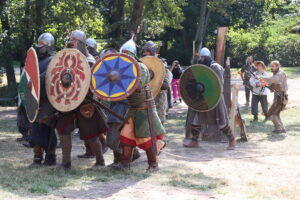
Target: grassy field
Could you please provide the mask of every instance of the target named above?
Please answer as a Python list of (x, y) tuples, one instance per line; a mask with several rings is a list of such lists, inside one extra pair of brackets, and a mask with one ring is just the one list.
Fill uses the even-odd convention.
[[(300, 194), (300, 124), (299, 120), (300, 110), (300, 96), (299, 92), (300, 86), (300, 70), (288, 69), (287, 73), (293, 77), (289, 79), (290, 99), (287, 109), (281, 115), (287, 131), (287, 134), (271, 134), (273, 127), (271, 122), (262, 122), (264, 116), (259, 116), (259, 122), (251, 124), (250, 108), (241, 106), (242, 114), (246, 123), (249, 141), (245, 143), (239, 143), (235, 151), (225, 151), (226, 143), (201, 142), (201, 147), (197, 149), (188, 149), (181, 147), (184, 136), (184, 127), (187, 107), (183, 104), (178, 105), (170, 111), (170, 116), (165, 126), (167, 131), (167, 149), (159, 156), (160, 171), (153, 174), (146, 174), (145, 170), (147, 166), (145, 153), (142, 151), (142, 157), (132, 164), (132, 172), (117, 172), (105, 169), (99, 171), (90, 169), (94, 162), (93, 159), (86, 160), (78, 159), (77, 155), (83, 153), (83, 143), (75, 135), (73, 139), (72, 162), (73, 166), (72, 171), (66, 172), (52, 167), (28, 168), (32, 161), (32, 149), (25, 148), (14, 140), (19, 136), (16, 125), (15, 107), (0, 107), (0, 199), (123, 199), (200, 199), (241, 200), (245, 199), (262, 200), (295, 200)], [(105, 153), (106, 164), (110, 164), (112, 160), (112, 151)], [(239, 101), (242, 106), (244, 102), (244, 93), (241, 89)], [(61, 162), (61, 150), (57, 148), (58, 162)], [(269, 102), (273, 101), (270, 96)]]

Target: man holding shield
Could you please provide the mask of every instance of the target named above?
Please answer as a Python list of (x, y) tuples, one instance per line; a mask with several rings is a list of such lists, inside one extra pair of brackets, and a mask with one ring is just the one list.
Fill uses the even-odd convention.
[[(76, 109), (69, 112), (65, 112), (61, 118), (58, 122), (56, 127), (58, 131), (60, 139), (63, 157), (61, 167), (65, 169), (71, 169), (71, 151), (72, 147), (71, 132), (78, 126), (80, 133), (80, 138), (85, 141), (90, 148), (93, 154), (96, 158), (96, 162), (93, 168), (102, 168), (105, 166), (102, 149), (102, 146), (99, 140), (99, 136), (107, 131), (107, 126), (105, 122), (105, 117), (100, 108), (92, 103), (89, 99), (92, 98), (92, 94), (88, 91), (82, 103)], [(67, 48), (73, 48), (78, 50), (84, 55), (85, 55), (90, 67), (96, 62), (92, 55), (89, 54), (86, 48), (86, 36), (84, 32), (80, 30), (73, 31), (67, 44)], [(71, 74), (68, 71), (68, 70), (61, 75), (61, 80), (63, 87), (68, 88), (72, 85), (77, 84), (77, 80), (73, 82)], [(82, 89), (78, 87), (77, 91), (79, 92)], [(83, 61), (78, 61), (77, 64)], [(64, 63), (68, 64), (67, 62)]]
[[(127, 97), (129, 109), (125, 117), (127, 119), (127, 123), (123, 123), (120, 134), (120, 141), (122, 148), (122, 155), (121, 162), (117, 165), (113, 166), (114, 169), (130, 169), (130, 165), (132, 157), (134, 147), (137, 146), (142, 149), (146, 151), (147, 156), (148, 160), (148, 167), (147, 171), (149, 172), (158, 171), (157, 154), (159, 148), (159, 150), (166, 144), (162, 141), (165, 131), (161, 123), (157, 114), (154, 102), (151, 91), (151, 89), (148, 84), (150, 81), (150, 75), (148, 70), (146, 66), (138, 62), (141, 73), (140, 81), (137, 88), (131, 95)], [(131, 39), (124, 44), (120, 49), (120, 52), (129, 55), (134, 58), (136, 55), (136, 46), (133, 40)]]
[[(208, 123), (209, 119), (212, 121), (216, 121), (219, 129), (225, 134), (229, 141), (228, 150), (232, 150), (235, 149), (236, 143), (235, 136), (234, 136), (230, 127), (229, 122), (227, 110), (224, 99), (223, 93), (221, 91), (221, 97), (215, 108), (210, 110), (206, 109), (207, 111), (203, 112), (199, 112), (193, 109), (189, 108), (186, 123), (186, 128), (191, 126), (192, 139), (182, 145), (190, 148), (195, 147), (199, 147), (199, 143), (198, 141), (201, 131), (203, 131), (203, 126)], [(224, 81), (223, 77), (224, 69), (218, 64), (212, 60), (210, 51), (206, 48), (202, 48), (199, 53), (200, 57), (199, 63), (208, 67), (215, 72), (221, 84), (221, 89), (223, 86)], [(198, 95), (202, 96), (203, 92), (204, 91), (209, 89), (204, 87), (206, 86), (198, 83), (194, 91), (191, 91), (193, 95)], [(204, 104), (205, 102), (205, 98), (200, 98)], [(187, 90), (191, 88), (193, 87), (188, 87)], [(194, 76), (198, 76), (196, 73)]]
[[(55, 121), (51, 120), (41, 122), (43, 118), (54, 113), (55, 110), (50, 103), (46, 94), (46, 90), (45, 83), (46, 73), (48, 66), (54, 55), (53, 49), (55, 41), (53, 36), (49, 33), (44, 33), (39, 36), (38, 41), (36, 48), (38, 59), (39, 68), (40, 76), (40, 96), (39, 109), (38, 114), (35, 120), (32, 124), (32, 133), (30, 136), (30, 142), (33, 146), (34, 157), (33, 162), (31, 166), (39, 166), (42, 164), (44, 151), (46, 154), (44, 164), (50, 166), (56, 164), (56, 158), (55, 151), (57, 143), (57, 139), (54, 131)], [(27, 83), (27, 87), (31, 91), (33, 86), (31, 80)]]

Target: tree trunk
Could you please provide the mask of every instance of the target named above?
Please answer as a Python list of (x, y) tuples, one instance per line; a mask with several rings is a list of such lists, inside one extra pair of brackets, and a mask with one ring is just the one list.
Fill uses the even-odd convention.
[(195, 44), (196, 49), (198, 46), (198, 50), (202, 48), (203, 44), (203, 41), (205, 36), (206, 28), (207, 26), (210, 13), (210, 12), (207, 8), (208, 0), (202, 0), (201, 2), (200, 13), (200, 17), (195, 38), (196, 46)]
[(133, 8), (130, 22), (129, 26), (129, 30), (132, 34), (137, 35), (139, 31), (139, 26), (141, 25), (143, 17), (143, 13), (144, 9), (145, 0), (135, 0)]
[(4, 47), (0, 50), (4, 51), (1, 54), (2, 58), (1, 59), (6, 72), (6, 74), (10, 96), (13, 97), (17, 94), (17, 88), (15, 74), (13, 65), (12, 48), (11, 34), (8, 15), (5, 11), (4, 13), (4, 7), (5, 1), (1, 1), (0, 3), (0, 7), (1, 7), (0, 13), (2, 28), (2, 32), (5, 33), (5, 37), (3, 38), (2, 47)]
[(117, 38), (120, 38), (122, 34), (122, 24), (119, 22), (123, 21), (124, 16), (124, 12), (125, 0), (118, 0), (117, 3), (117, 8), (115, 13), (114, 14), (114, 20), (113, 18), (114, 23), (119, 23), (119, 24), (115, 30), (113, 35)]
[(36, 26), (36, 37), (38, 37), (42, 34), (44, 30), (43, 29), (43, 24), (44, 14), (43, 16), (45, 5), (45, 0), (36, 0), (35, 3), (35, 10), (36, 16), (35, 20)]
[(27, 51), (31, 46), (33, 42), (33, 35), (30, 26), (30, 20), (29, 20), (31, 16), (30, 13), (30, 8), (31, 10), (30, 4), (30, 0), (26, 0), (25, 3), (24, 12), (25, 16), (24, 14), (23, 24), (24, 28), (23, 27), (22, 33), (23, 47), (21, 48), (22, 50), (20, 61), (20, 73), (21, 71), (25, 65), (25, 59), (27, 52)]

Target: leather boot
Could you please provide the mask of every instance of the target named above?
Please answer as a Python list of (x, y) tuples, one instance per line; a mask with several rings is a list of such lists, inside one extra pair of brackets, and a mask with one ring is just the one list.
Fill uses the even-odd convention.
[(43, 164), (48, 166), (52, 166), (56, 165), (56, 155), (55, 150), (56, 152), (56, 147), (52, 147), (54, 148), (51, 148), (49, 152), (46, 153), (45, 160)]
[(95, 157), (93, 153), (92, 152), (91, 148), (86, 140), (85, 142), (84, 140), (85, 152), (85, 153), (81, 155), (76, 156), (79, 158), (87, 158), (85, 159), (94, 158)]
[(157, 157), (154, 152), (153, 148), (148, 148), (146, 151), (147, 156), (148, 160), (148, 167), (146, 171), (147, 172), (151, 173), (159, 170), (158, 164), (157, 161)]
[(130, 170), (130, 164), (132, 159), (133, 151), (133, 147), (131, 146), (126, 145), (122, 145), (122, 158), (121, 162), (118, 163), (120, 164), (113, 166), (112, 165), (112, 169), (121, 170)]
[(258, 122), (258, 115), (254, 115), (253, 117), (253, 121), (250, 122)]
[(236, 143), (235, 136), (233, 134), (231, 129), (229, 125), (227, 125), (227, 126), (221, 129), (221, 131), (225, 134), (229, 141), (229, 143), (227, 149), (228, 150), (234, 150), (236, 145)]
[(109, 166), (108, 164), (108, 167), (114, 167), (112, 166), (117, 165), (121, 162), (122, 158), (122, 154), (116, 151), (113, 151), (114, 159), (113, 164), (112, 162)]
[(70, 169), (71, 167), (71, 156), (72, 144), (71, 135), (69, 134), (67, 135), (60, 135), (60, 141), (62, 152), (62, 162), (59, 167), (65, 169)]
[(103, 156), (102, 147), (101, 143), (100, 142), (98, 137), (94, 138), (87, 140), (88, 143), (91, 149), (91, 150), (95, 156), (96, 158), (96, 162), (94, 166), (92, 167), (96, 169), (97, 169), (105, 167), (105, 164)]
[(275, 128), (276, 129), (271, 132), (273, 133), (281, 133), (283, 132), (280, 120), (278, 116), (276, 115), (272, 115), (270, 118), (274, 125)]
[(133, 152), (132, 161), (133, 162), (139, 158), (140, 158), (141, 155), (140, 154), (137, 148), (135, 147)]
[(190, 139), (184, 142), (183, 145), (184, 147), (189, 148), (197, 148), (199, 147), (199, 143), (198, 139), (200, 134), (200, 129), (202, 128), (198, 128), (192, 127), (191, 131), (192, 133), (192, 139)]
[(33, 157), (33, 162), (30, 166), (30, 167), (34, 167), (41, 166), (42, 165), (43, 157), (43, 150), (40, 146), (36, 145), (33, 147), (34, 159)]

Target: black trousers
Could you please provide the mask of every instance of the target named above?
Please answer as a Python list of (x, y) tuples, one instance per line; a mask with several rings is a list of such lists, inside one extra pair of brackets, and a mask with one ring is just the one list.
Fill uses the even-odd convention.
[(249, 103), (250, 101), (250, 91), (251, 91), (249, 87), (250, 86), (245, 86), (245, 90), (246, 102)]
[(252, 95), (251, 107), (251, 111), (253, 115), (258, 115), (258, 105), (260, 101), (262, 108), (262, 110), (265, 116), (267, 116), (268, 108), (268, 106), (267, 95)]

